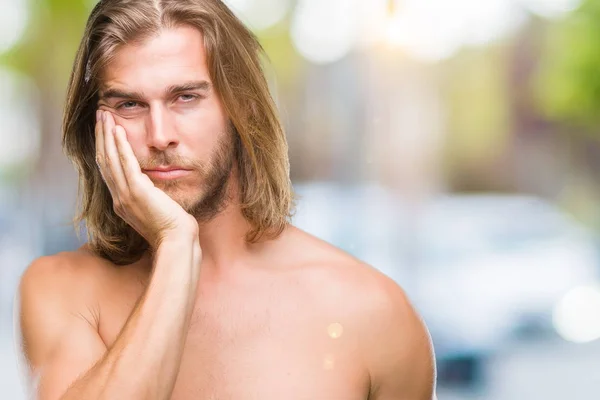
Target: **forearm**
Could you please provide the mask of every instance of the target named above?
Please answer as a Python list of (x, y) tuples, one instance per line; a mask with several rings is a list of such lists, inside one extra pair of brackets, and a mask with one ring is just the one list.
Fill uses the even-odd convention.
[(169, 399), (177, 376), (195, 298), (200, 250), (196, 236), (166, 239), (156, 251), (154, 269), (148, 288), (136, 306), (114, 344), (102, 359), (84, 376), (74, 384), (60, 400), (89, 399), (105, 399), (126, 398), (134, 400), (141, 399)]

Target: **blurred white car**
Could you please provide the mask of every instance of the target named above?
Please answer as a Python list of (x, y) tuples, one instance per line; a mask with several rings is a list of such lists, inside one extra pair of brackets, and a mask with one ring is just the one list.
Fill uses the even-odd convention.
[(570, 289), (596, 281), (598, 274), (598, 258), (595, 238), (592, 234), (550, 203), (534, 197), (511, 195), (447, 195), (434, 198), (422, 204), (409, 204), (401, 197), (377, 185), (346, 186), (324, 182), (294, 185), (299, 198), (294, 223), (299, 227), (347, 251), (384, 272), (403, 287), (429, 327), (440, 363), (455, 360), (454, 366), (466, 381), (478, 379), (472, 363), (495, 352), (517, 333), (533, 327), (543, 332), (552, 329), (552, 309)]

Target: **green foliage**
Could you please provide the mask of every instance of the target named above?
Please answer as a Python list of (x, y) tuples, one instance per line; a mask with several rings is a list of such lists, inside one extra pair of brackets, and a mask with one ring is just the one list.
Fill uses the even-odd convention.
[[(86, 20), (94, 4), (94, 0), (29, 0), (28, 21), (24, 34), (13, 48), (4, 53), (0, 53), (0, 68), (5, 68), (26, 76), (35, 84), (35, 99), (39, 100), (40, 114), (33, 114), (38, 109), (32, 106), (32, 118), (40, 119), (42, 157), (54, 157), (53, 152), (47, 150), (59, 146), (59, 130), (54, 118), (49, 117), (59, 115), (76, 50), (80, 41)], [(0, 184), (16, 183), (25, 180), (36, 171), (36, 160), (24, 159), (12, 165), (5, 165), (0, 171)], [(15, 97), (20, 95), (27, 96), (32, 93), (14, 93)]]
[(478, 49), (464, 50), (457, 56), (443, 64), (442, 95), (448, 108), (446, 112), (448, 141), (445, 148), (452, 162), (463, 162), (467, 160), (476, 162), (493, 159), (504, 151), (510, 131), (509, 89), (506, 56), (506, 49), (499, 45)]
[(268, 68), (272, 68), (275, 72), (277, 76), (278, 83), (284, 86), (290, 85), (295, 82), (305, 65), (305, 61), (301, 57), (294, 49), (289, 32), (289, 21), (286, 19), (278, 24), (266, 30), (256, 32), (258, 38), (268, 58)]
[(64, 89), (70, 68), (88, 15), (94, 3), (89, 0), (30, 0), (29, 15), (29, 23), (24, 36), (15, 47), (0, 56), (0, 63), (15, 69), (32, 77), (43, 91), (47, 89), (55, 93)]
[(548, 27), (546, 46), (543, 51), (539, 72), (535, 85), (537, 98), (543, 112), (551, 119), (585, 127), (596, 127), (600, 121), (600, 0), (583, 0), (580, 7), (562, 20)]

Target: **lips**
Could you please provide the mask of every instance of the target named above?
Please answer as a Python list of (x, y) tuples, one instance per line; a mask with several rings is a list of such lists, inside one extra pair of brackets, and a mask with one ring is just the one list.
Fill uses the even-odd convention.
[(176, 166), (156, 166), (158, 167), (146, 168), (145, 167), (144, 171), (153, 171), (166, 172), (176, 170), (188, 170), (187, 168)]
[(191, 173), (191, 170), (182, 167), (174, 166), (160, 166), (146, 169), (143, 169), (143, 172), (151, 178), (155, 179), (162, 180), (178, 179), (184, 177), (190, 173)]

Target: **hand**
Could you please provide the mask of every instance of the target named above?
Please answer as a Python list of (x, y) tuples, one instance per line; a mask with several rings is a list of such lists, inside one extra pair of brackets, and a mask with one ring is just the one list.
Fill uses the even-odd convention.
[(102, 175), (113, 198), (114, 209), (116, 213), (146, 239), (153, 248), (157, 248), (163, 239), (168, 236), (193, 233), (197, 232), (198, 226), (196, 220), (164, 192), (155, 186), (148, 176), (143, 173), (130, 145), (127, 139), (124, 128), (115, 124), (114, 118), (111, 112), (98, 110), (95, 133), (96, 137), (96, 159)]

